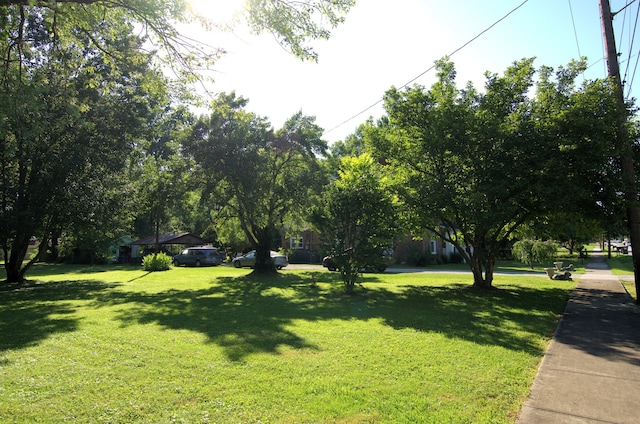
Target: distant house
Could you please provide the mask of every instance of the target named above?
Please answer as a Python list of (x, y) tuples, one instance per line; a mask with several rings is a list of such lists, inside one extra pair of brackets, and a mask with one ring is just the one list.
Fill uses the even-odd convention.
[(305, 230), (292, 234), (288, 234), (284, 231), (281, 241), (281, 245), (287, 252), (290, 263), (320, 263), (322, 260), (322, 246), (318, 234), (310, 230)]
[(452, 244), (439, 238), (429, 237), (426, 235), (419, 239), (414, 239), (410, 234), (398, 240), (395, 244), (393, 256), (396, 262), (404, 264), (411, 263), (414, 255), (425, 256), (429, 255), (433, 258), (440, 256), (441, 257), (451, 258), (451, 255), (455, 253), (455, 249)]
[[(178, 254), (184, 247), (200, 246), (206, 244), (206, 240), (200, 237), (190, 233), (181, 233), (179, 234), (160, 234), (158, 237), (158, 242), (160, 250), (171, 254)], [(156, 240), (156, 236), (152, 235), (132, 242), (130, 243), (131, 249), (131, 258), (134, 262), (141, 258), (145, 253), (155, 249)]]
[[(450, 243), (438, 238), (430, 238), (426, 235), (421, 239), (414, 239), (412, 236), (408, 235), (395, 241), (393, 248), (393, 257), (396, 263), (403, 264), (411, 263), (413, 256), (417, 254), (424, 256), (430, 255), (432, 260), (439, 257), (450, 258), (455, 252), (454, 246)], [(318, 235), (314, 231), (306, 230), (290, 234), (285, 229), (281, 241), (281, 245), (287, 252), (290, 263), (320, 263), (324, 254), (321, 241)]]

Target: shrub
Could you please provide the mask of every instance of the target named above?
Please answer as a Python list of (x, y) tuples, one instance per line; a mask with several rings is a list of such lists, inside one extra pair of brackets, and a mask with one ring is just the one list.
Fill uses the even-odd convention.
[(456, 251), (457, 252), (452, 252), (449, 257), (449, 263), (454, 264), (460, 264), (464, 263), (464, 258), (460, 253)]
[(428, 259), (426, 254), (418, 250), (412, 250), (408, 255), (407, 262), (411, 265), (421, 267), (428, 265)]
[(552, 241), (545, 241), (524, 239), (515, 243), (512, 251), (514, 256), (521, 262), (529, 264), (532, 269), (534, 262), (542, 263), (550, 261), (554, 258), (557, 253), (557, 244)]
[(164, 271), (169, 270), (172, 262), (172, 258), (164, 253), (158, 253), (156, 254), (151, 254), (144, 257), (142, 262), (143, 268), (146, 271), (152, 272), (157, 271)]

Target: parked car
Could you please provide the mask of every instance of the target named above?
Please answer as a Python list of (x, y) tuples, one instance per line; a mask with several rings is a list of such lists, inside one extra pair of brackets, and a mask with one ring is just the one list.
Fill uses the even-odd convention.
[[(253, 250), (243, 255), (233, 258), (233, 264), (236, 268), (245, 267), (253, 267), (256, 262), (256, 252), (257, 251)], [(270, 253), (271, 258), (272, 258), (277, 269), (281, 269), (289, 264), (287, 256), (286, 256), (272, 250)]]
[[(388, 265), (392, 263), (393, 259), (387, 250), (381, 252), (380, 256), (373, 256), (368, 259), (366, 264), (361, 271), (364, 272), (383, 272), (387, 269)], [(322, 266), (326, 268), (330, 271), (335, 271), (340, 270), (333, 255), (323, 257)]]
[(173, 256), (173, 262), (174, 266), (187, 265), (197, 266), (206, 265), (212, 265), (216, 266), (222, 264), (222, 256), (217, 248), (208, 246), (204, 246), (200, 247), (193, 247), (185, 249), (180, 254)]

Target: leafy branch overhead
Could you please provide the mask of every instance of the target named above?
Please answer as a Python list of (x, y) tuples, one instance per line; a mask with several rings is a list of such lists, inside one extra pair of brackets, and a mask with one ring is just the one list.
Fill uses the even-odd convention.
[[(197, 70), (211, 66), (224, 52), (224, 46), (215, 46), (182, 35), (177, 28), (178, 23), (197, 23), (207, 30), (216, 27), (215, 19), (201, 15), (188, 5), (188, 0), (61, 0), (57, 1), (39, 0), (0, 0), (0, 6), (9, 9), (7, 14), (17, 13), (16, 8), (23, 9), (22, 14), (29, 15), (25, 8), (49, 10), (55, 12), (56, 19), (60, 22), (67, 20), (81, 33), (90, 36), (100, 29), (100, 21), (112, 17), (142, 29), (144, 37), (157, 49), (162, 52), (166, 62), (172, 66), (177, 74), (194, 76)], [(239, 23), (243, 18), (255, 34), (270, 32), (283, 47), (300, 59), (317, 61), (318, 55), (308, 43), (312, 40), (329, 38), (331, 30), (344, 21), (346, 15), (356, 0), (320, 0), (298, 1), (268, 0), (246, 0), (244, 9), (240, 11)]]
[(326, 0), (298, 1), (249, 0), (247, 3), (248, 21), (251, 27), (255, 32), (259, 33), (269, 28), (281, 45), (289, 50), (296, 56), (303, 59), (317, 61), (319, 55), (306, 43), (306, 39), (328, 39), (330, 35), (330, 30), (344, 22), (346, 13), (355, 4), (355, 0)]

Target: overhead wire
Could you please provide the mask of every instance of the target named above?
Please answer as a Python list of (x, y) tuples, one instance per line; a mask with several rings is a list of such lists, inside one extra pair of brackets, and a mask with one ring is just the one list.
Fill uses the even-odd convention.
[[(633, 83), (638, 66), (638, 55), (634, 55), (633, 49), (638, 21), (640, 16), (640, 5), (637, 6), (636, 11), (635, 21), (628, 33), (629, 37), (628, 43), (629, 45), (627, 59), (622, 63), (626, 62), (626, 65), (624, 75), (621, 75), (621, 81), (623, 85), (627, 87), (627, 98), (630, 96)], [(617, 51), (623, 50), (620, 47), (624, 36), (627, 22), (627, 9), (638, 0), (631, 0), (624, 5), (620, 10), (612, 13), (613, 18), (623, 11), (625, 12), (622, 21), (622, 25), (620, 31), (620, 37), (617, 37), (618, 42)], [(636, 62), (634, 66), (633, 73), (631, 76), (631, 82), (627, 85), (627, 80), (631, 64), (631, 59), (635, 56), (636, 58)], [(631, 22), (631, 17), (629, 14), (629, 22)]]
[(572, 22), (573, 30), (577, 48), (578, 52), (578, 57), (582, 59), (582, 54), (581, 54), (579, 41), (577, 33), (575, 21), (572, 7), (571, 0), (568, 0), (569, 9)]
[[(526, 4), (530, 0), (525, 0), (481, 32), (451, 52), (447, 57), (450, 57), (457, 53), (482, 36), (519, 9)], [(335, 126), (324, 132), (326, 134), (331, 132), (351, 121), (360, 116), (381, 103), (383, 100), (382, 98), (377, 101), (356, 114)], [(434, 64), (401, 86), (401, 89), (405, 88), (435, 68), (436, 65)]]
[[(628, 73), (633, 53), (633, 47), (635, 39), (636, 31), (637, 26), (640, 15), (640, 3), (636, 10), (636, 14), (635, 21), (633, 29), (633, 33), (630, 40), (629, 52), (626, 69), (625, 70), (625, 77), (622, 81), (626, 83)], [(633, 84), (638, 67), (639, 56), (636, 53), (636, 59), (635, 64), (631, 78), (630, 82), (627, 85), (627, 98), (630, 97)]]
[[(630, 60), (632, 52), (633, 44), (633, 39), (635, 35), (635, 28), (637, 24), (638, 15), (636, 13), (636, 25), (633, 26), (633, 36), (631, 35), (631, 31), (629, 31), (629, 38), (628, 43), (630, 44), (629, 53), (627, 57), (625, 70), (624, 74), (621, 79), (622, 82), (626, 81), (630, 66)], [(621, 35), (620, 40), (622, 41), (624, 35), (624, 31), (627, 21), (627, 10), (625, 6), (625, 13), (623, 19), (623, 23), (621, 31)]]

